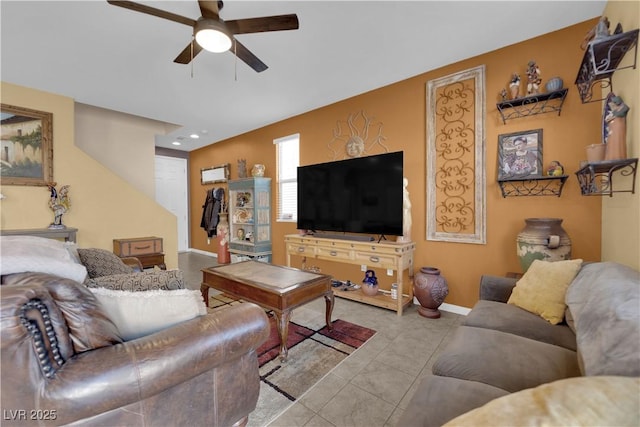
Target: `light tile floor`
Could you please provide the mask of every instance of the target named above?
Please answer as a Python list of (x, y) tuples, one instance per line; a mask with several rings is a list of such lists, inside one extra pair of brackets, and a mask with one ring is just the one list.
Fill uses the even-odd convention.
[[(329, 426), (395, 426), (421, 379), (428, 374), (437, 355), (464, 316), (442, 311), (441, 319), (432, 320), (419, 316), (415, 306), (408, 307), (400, 317), (392, 311), (342, 299), (336, 297), (333, 319), (341, 319), (377, 330), (376, 335), (326, 376), (297, 401), (270, 423), (270, 427)], [(192, 289), (199, 289), (202, 276), (200, 269), (217, 264), (215, 258), (191, 252), (179, 254), (179, 266), (184, 271), (188, 287)], [(319, 299), (304, 306), (324, 316), (324, 299)]]

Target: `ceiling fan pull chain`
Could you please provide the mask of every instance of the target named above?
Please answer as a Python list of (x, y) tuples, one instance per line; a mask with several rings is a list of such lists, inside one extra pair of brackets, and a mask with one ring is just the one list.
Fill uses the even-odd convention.
[(238, 82), (237, 81), (237, 64), (238, 60), (237, 53), (237, 41), (234, 36), (233, 41), (234, 39), (234, 58), (235, 56), (234, 63), (234, 81)]

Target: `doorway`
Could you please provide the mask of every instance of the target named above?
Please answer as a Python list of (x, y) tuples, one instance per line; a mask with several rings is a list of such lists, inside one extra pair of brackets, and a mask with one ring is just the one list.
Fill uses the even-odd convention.
[(188, 250), (189, 244), (188, 237), (189, 233), (188, 218), (188, 200), (187, 159), (155, 155), (155, 196), (156, 202), (175, 215), (177, 220), (178, 242), (178, 252), (184, 252)]

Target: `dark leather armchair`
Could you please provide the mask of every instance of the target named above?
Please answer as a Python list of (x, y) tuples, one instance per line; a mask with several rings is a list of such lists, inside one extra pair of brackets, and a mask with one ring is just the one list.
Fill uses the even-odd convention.
[(1, 358), (3, 426), (83, 424), (95, 426), (211, 425), (216, 426), (244, 425), (256, 405), (260, 386), (256, 350), (266, 339), (270, 330), (265, 312), (256, 305), (246, 303), (190, 320), (151, 335), (123, 343), (117, 329), (102, 310), (92, 293), (84, 286), (73, 281), (42, 273), (19, 273), (1, 277)]

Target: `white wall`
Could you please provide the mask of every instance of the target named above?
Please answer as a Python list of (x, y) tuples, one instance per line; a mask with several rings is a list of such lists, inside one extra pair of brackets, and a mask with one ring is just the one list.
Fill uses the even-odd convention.
[(75, 133), (77, 146), (134, 187), (151, 198), (155, 198), (155, 135), (164, 135), (171, 126), (166, 123), (79, 103), (75, 103)]

